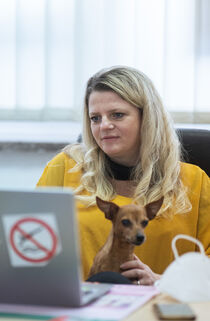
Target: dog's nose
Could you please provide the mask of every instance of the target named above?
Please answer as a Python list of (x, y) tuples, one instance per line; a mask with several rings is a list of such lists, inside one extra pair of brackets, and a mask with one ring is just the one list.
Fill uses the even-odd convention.
[(142, 233), (137, 233), (136, 238), (136, 245), (139, 245), (143, 243), (145, 238), (144, 235), (140, 234)]

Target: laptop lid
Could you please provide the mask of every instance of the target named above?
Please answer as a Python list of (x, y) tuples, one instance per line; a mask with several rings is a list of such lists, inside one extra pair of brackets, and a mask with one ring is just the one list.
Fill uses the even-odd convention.
[(92, 293), (88, 290), (86, 285), (87, 298), (83, 300), (80, 276), (80, 260), (78, 230), (77, 221), (75, 217), (75, 206), (73, 194), (70, 189), (48, 188), (41, 188), (34, 190), (0, 190), (0, 262), (0, 282), (1, 286), (0, 297), (0, 303), (23, 304), (27, 304), (53, 306), (79, 306), (98, 296), (107, 291), (106, 285), (102, 285), (102, 289), (93, 289)]

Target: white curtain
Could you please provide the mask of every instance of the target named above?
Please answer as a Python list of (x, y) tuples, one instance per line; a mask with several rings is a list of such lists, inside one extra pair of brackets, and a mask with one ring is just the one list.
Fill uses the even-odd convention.
[(0, 119), (80, 119), (85, 85), (88, 78), (100, 69), (114, 65), (128, 65), (140, 69), (150, 77), (161, 94), (165, 105), (172, 114), (175, 120), (179, 122), (210, 123), (210, 1), (206, 0), (0, 0)]

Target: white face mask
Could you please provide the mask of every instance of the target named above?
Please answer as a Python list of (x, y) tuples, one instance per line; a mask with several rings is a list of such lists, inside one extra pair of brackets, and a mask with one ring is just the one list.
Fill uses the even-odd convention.
[[(175, 261), (174, 261), (167, 267), (162, 276), (155, 284), (160, 291), (166, 293), (179, 300), (185, 302), (206, 301), (210, 301), (210, 259), (205, 254), (203, 246), (201, 242), (194, 238), (189, 236), (181, 234), (174, 237), (172, 241), (172, 249), (175, 257)], [(192, 252), (186, 253), (180, 256), (178, 254), (175, 244), (178, 239), (186, 239), (195, 243), (200, 247), (200, 253)]]

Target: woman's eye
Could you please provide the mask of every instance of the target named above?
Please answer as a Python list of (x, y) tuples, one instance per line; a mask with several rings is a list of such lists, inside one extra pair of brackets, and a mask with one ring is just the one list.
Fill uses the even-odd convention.
[(130, 227), (132, 225), (131, 221), (127, 219), (124, 219), (121, 221), (123, 226), (128, 227)]
[(90, 118), (91, 122), (95, 123), (99, 122), (100, 118), (100, 116), (93, 116), (91, 117)]
[(124, 115), (125, 114), (120, 112), (116, 112), (112, 114), (112, 117), (115, 119), (119, 119), (123, 117)]

